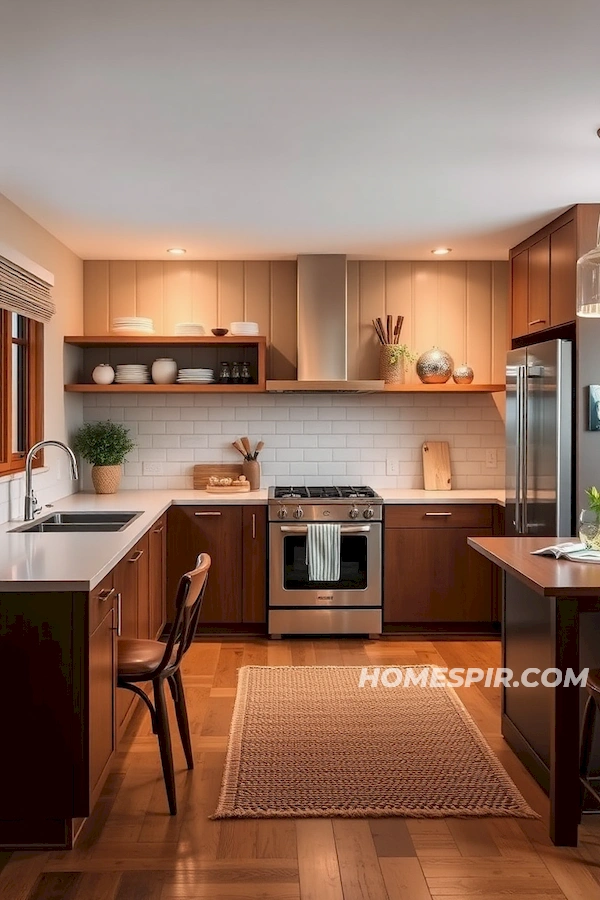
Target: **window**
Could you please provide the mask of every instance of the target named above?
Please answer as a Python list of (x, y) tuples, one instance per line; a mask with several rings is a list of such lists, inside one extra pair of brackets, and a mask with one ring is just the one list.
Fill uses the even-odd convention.
[(1, 367), (0, 390), (0, 475), (23, 470), (28, 448), (41, 439), (43, 428), (43, 325), (20, 314), (0, 309), (0, 359)]

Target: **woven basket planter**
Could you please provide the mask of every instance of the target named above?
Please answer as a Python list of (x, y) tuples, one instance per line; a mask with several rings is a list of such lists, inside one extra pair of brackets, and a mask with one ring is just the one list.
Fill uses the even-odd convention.
[(117, 492), (121, 480), (122, 472), (122, 465), (113, 465), (111, 466), (93, 466), (91, 471), (92, 483), (97, 494), (112, 494)]
[(396, 345), (384, 345), (380, 347), (379, 368), (380, 379), (389, 384), (397, 384), (405, 382), (406, 368), (406, 361), (404, 356), (400, 356), (396, 362), (391, 361), (391, 355), (393, 351), (397, 349)]

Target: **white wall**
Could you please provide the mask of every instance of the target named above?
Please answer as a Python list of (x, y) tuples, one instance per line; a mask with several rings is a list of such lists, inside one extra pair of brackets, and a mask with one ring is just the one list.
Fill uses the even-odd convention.
[[(53, 273), (55, 277), (53, 295), (57, 309), (56, 315), (44, 328), (44, 422), (44, 437), (68, 441), (82, 420), (82, 402), (79, 396), (64, 394), (65, 373), (67, 377), (75, 357), (63, 354), (63, 339), (66, 333), (77, 334), (83, 330), (83, 263), (76, 255), (0, 193), (0, 241), (14, 248)], [(70, 480), (66, 456), (61, 451), (50, 448), (46, 453), (45, 460), (48, 470), (35, 476), (34, 487), (41, 503), (49, 503), (74, 491), (78, 486)], [(0, 523), (22, 515), (23, 495), (23, 475), (0, 478)], [(69, 353), (78, 352), (69, 347)]]
[[(216, 395), (112, 395), (108, 394), (84, 395), (84, 417), (86, 421), (111, 419), (126, 424), (137, 445), (126, 464), (122, 488), (191, 488), (193, 463), (241, 461), (240, 455), (230, 446), (235, 437), (248, 435), (253, 442), (263, 438), (266, 446), (261, 455), (263, 487), (275, 484), (317, 484), (364, 483), (376, 487), (422, 488), (421, 444), (427, 439), (449, 441), (454, 488), (504, 488), (504, 423), (491, 394), (451, 395), (398, 394)], [(386, 476), (386, 459), (400, 459), (401, 476)], [(498, 464), (495, 469), (485, 468), (485, 449), (496, 449)]]

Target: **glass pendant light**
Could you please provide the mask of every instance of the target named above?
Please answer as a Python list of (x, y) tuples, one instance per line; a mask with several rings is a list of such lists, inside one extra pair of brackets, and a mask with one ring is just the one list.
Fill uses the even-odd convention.
[(600, 220), (599, 218), (597, 238), (597, 246), (581, 257), (577, 263), (577, 315), (583, 317), (600, 317)]

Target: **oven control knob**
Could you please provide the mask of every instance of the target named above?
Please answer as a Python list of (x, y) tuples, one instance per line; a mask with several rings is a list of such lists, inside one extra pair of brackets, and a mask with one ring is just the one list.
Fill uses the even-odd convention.
[(353, 506), (349, 511), (349, 517), (352, 519), (356, 519), (359, 515), (359, 511), (357, 507)]
[(277, 513), (278, 518), (282, 519), (287, 518), (288, 514), (288, 511), (286, 507), (280, 507)]
[(298, 506), (294, 511), (292, 516), (296, 519), (300, 519), (302, 518), (304, 514), (303, 510), (301, 506)]
[(374, 516), (374, 511), (372, 507), (369, 507), (363, 511), (363, 517), (366, 519), (372, 519)]

